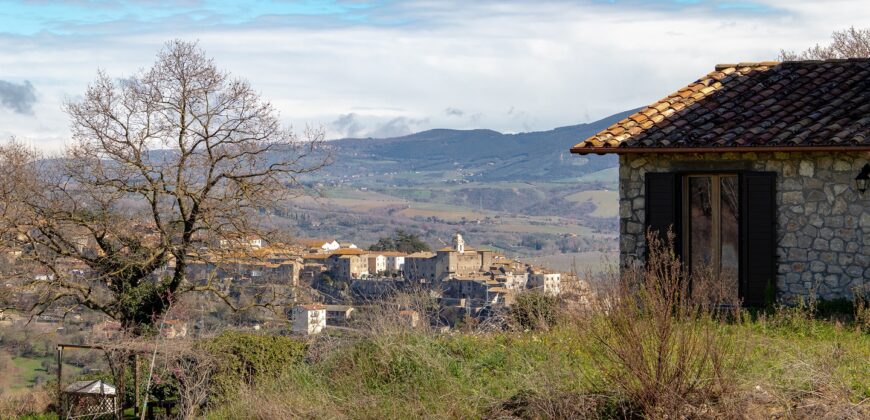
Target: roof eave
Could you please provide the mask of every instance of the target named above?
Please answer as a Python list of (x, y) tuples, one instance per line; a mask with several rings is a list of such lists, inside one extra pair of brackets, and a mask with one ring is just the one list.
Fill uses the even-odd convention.
[(575, 147), (570, 149), (570, 152), (579, 155), (596, 154), (600, 155), (609, 154), (635, 154), (639, 153), (656, 154), (689, 153), (716, 153), (761, 152), (851, 152), (870, 151), (870, 145), (864, 146), (740, 146), (718, 147), (646, 147), (642, 148), (636, 147), (613, 147), (601, 148)]

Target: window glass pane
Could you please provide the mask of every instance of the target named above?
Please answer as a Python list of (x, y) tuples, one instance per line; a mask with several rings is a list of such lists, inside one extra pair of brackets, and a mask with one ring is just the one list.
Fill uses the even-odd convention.
[(728, 298), (736, 299), (738, 295), (738, 252), (739, 248), (738, 241), (738, 224), (739, 216), (737, 176), (732, 175), (720, 177), (720, 241), (721, 245), (720, 264), (720, 279)]
[(711, 177), (689, 177), (689, 225), (690, 236), (689, 240), (690, 260), (690, 267), (697, 268), (708, 266), (713, 263), (713, 217), (712, 186)]

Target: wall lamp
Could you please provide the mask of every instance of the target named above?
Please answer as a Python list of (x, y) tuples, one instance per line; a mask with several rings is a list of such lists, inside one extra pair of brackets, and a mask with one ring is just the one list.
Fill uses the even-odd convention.
[(860, 173), (856, 176), (855, 180), (857, 189), (861, 194), (865, 193), (870, 185), (870, 164), (865, 164)]

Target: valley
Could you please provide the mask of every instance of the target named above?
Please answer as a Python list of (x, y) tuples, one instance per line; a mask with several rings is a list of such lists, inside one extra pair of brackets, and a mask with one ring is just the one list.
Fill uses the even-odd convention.
[(546, 259), (555, 270), (570, 271), (577, 260), (582, 262), (580, 269), (602, 266), (601, 260), (615, 257), (617, 247), (617, 159), (613, 156), (571, 156), (564, 145), (609, 125), (623, 117), (622, 113), (595, 122), (533, 133), (503, 134), (490, 130), (431, 130), (398, 138), (380, 139), (345, 139), (328, 142), (332, 164), (315, 176), (300, 179), (306, 186), (306, 194), (286, 203), (279, 221), (298, 237), (335, 238), (366, 246), (396, 229), (403, 229), (417, 233), (433, 247), (439, 247), (455, 233), (461, 233), (475, 245), (494, 248), (512, 257)]

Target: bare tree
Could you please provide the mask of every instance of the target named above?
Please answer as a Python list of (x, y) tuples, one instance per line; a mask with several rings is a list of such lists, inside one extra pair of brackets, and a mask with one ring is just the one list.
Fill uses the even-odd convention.
[(302, 139), (283, 127), (272, 104), (262, 100), (249, 83), (218, 69), (197, 44), (178, 40), (167, 43), (152, 67), (125, 79), (114, 79), (101, 72), (80, 101), (65, 104), (71, 120), (72, 140), (61, 156), (49, 159), (14, 142), (0, 149), (0, 226), (4, 249), (15, 258), (15, 274), (24, 292), (32, 297), (26, 309), (37, 313), (58, 305), (79, 305), (101, 312), (120, 322), (124, 331), (137, 335), (153, 328), (172, 300), (190, 291), (220, 292), (208, 284), (192, 284), (184, 278), (190, 262), (219, 259), (221, 252), (239, 252), (237, 246), (262, 233), (261, 215), (302, 189), (298, 177), (326, 165), (329, 156), (322, 151), (322, 132), (308, 129)]
[(783, 61), (806, 60), (842, 59), (849, 58), (870, 58), (870, 28), (858, 29), (853, 26), (848, 29), (839, 31), (832, 32), (832, 41), (830, 45), (822, 46), (818, 44), (802, 52), (798, 53), (793, 51), (781, 50), (779, 59)]

